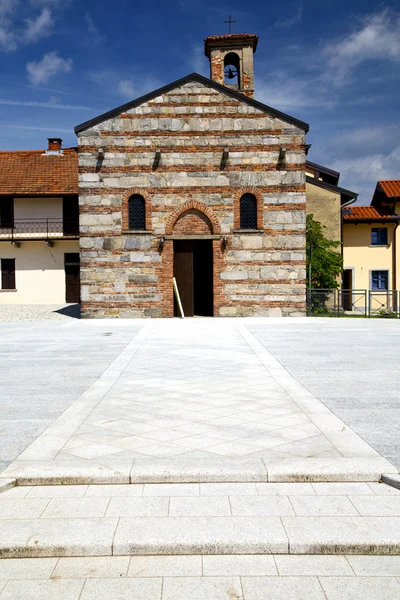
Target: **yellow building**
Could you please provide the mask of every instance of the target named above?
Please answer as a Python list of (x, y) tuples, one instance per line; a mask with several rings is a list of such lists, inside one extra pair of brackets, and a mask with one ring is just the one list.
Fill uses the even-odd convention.
[(382, 195), (382, 184), (386, 182), (379, 182), (371, 206), (354, 206), (343, 209), (343, 253), (344, 267), (342, 281), (342, 307), (346, 310), (352, 310), (351, 305), (362, 311), (364, 304), (368, 303), (372, 312), (382, 309), (396, 310), (397, 305), (397, 291), (399, 287), (399, 276), (397, 267), (399, 259), (398, 252), (398, 224), (400, 217), (396, 211), (397, 201), (388, 202), (385, 194)]

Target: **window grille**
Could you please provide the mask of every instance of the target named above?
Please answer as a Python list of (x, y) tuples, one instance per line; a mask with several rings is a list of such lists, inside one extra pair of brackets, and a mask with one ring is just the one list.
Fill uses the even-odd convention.
[(145, 199), (140, 194), (135, 194), (129, 198), (128, 204), (128, 208), (129, 230), (146, 230), (145, 217)]
[(257, 229), (257, 199), (253, 194), (247, 193), (241, 197), (240, 202), (240, 229)]

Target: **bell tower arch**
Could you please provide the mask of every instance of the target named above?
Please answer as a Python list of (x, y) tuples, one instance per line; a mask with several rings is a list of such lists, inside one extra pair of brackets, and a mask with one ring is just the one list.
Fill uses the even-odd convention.
[(205, 39), (205, 55), (209, 58), (210, 64), (210, 78), (218, 83), (240, 92), (249, 97), (254, 97), (254, 65), (253, 56), (256, 51), (258, 40), (258, 36), (251, 34), (227, 34), (223, 35), (210, 36)]

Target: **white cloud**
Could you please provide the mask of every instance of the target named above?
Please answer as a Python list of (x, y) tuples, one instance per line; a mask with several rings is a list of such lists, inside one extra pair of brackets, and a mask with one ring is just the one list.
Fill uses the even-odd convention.
[(6, 52), (15, 51), (17, 47), (17, 41), (15, 33), (12, 26), (12, 16), (19, 4), (19, 0), (0, 0), (0, 49)]
[(328, 96), (325, 91), (320, 89), (320, 82), (318, 78), (312, 77), (296, 77), (286, 72), (271, 72), (267, 80), (261, 81), (257, 80), (256, 84), (257, 90), (257, 100), (275, 108), (285, 111), (289, 109), (305, 107), (322, 107), (330, 110), (335, 104), (335, 102), (330, 95)]
[(360, 204), (369, 204), (371, 200), (376, 184), (377, 180), (394, 179), (398, 179), (400, 171), (400, 145), (399, 145), (387, 154), (381, 153), (369, 153), (350, 159), (341, 159), (332, 162), (331, 167), (341, 172), (341, 180), (346, 181), (346, 186), (359, 193)]
[(33, 61), (27, 63), (26, 67), (30, 81), (35, 85), (42, 84), (46, 84), (50, 78), (60, 73), (69, 73), (72, 69), (72, 59), (64, 59), (58, 56), (57, 51), (51, 51), (53, 52), (46, 53), (41, 61)]
[(15, 34), (4, 25), (0, 24), (0, 49), (6, 52), (13, 51), (17, 50), (17, 46)]
[(86, 21), (88, 27), (88, 31), (91, 36), (91, 42), (99, 43), (105, 40), (107, 36), (100, 34), (99, 30), (94, 21), (89, 13), (85, 13), (85, 23)]
[(19, 0), (0, 0), (0, 15), (12, 14), (11, 13), (17, 8), (19, 4)]
[(352, 70), (363, 62), (370, 60), (383, 60), (400, 61), (400, 15), (386, 9), (378, 13), (366, 16), (357, 30), (333, 42), (327, 44), (323, 51), (323, 56), (327, 59), (328, 63), (336, 72), (335, 77), (336, 83), (344, 82)]
[(360, 127), (346, 130), (330, 139), (321, 150), (315, 161), (326, 165), (341, 172), (340, 185), (359, 193), (359, 204), (370, 204), (377, 180), (388, 179), (398, 179), (400, 174), (400, 146), (399, 142), (400, 130), (400, 124), (395, 124), (374, 125), (370, 127)]
[(302, 22), (303, 9), (303, 5), (300, 5), (293, 15), (292, 17), (287, 17), (289, 18), (279, 21), (274, 22), (274, 27), (283, 28), (287, 28)]
[(5, 99), (0, 99), (0, 105), (19, 106), (24, 106), (31, 107), (56, 109), (67, 110), (84, 110), (95, 111), (99, 113), (104, 111), (104, 109), (95, 108), (81, 105), (77, 105), (59, 104), (58, 103), (55, 97), (51, 97), (48, 102), (30, 101), (25, 101)]
[[(28, 130), (37, 131), (48, 131), (53, 128), (53, 126), (49, 127), (41, 127), (22, 125), (3, 125), (3, 127), (14, 129)], [(70, 133), (74, 132), (73, 131), (72, 129), (66, 129), (57, 127), (57, 132)]]
[(135, 97), (135, 89), (132, 81), (130, 80), (120, 80), (118, 86), (119, 93), (123, 96), (130, 97), (128, 98), (132, 99)]
[(35, 18), (26, 18), (27, 27), (24, 33), (24, 40), (28, 43), (34, 42), (43, 37), (49, 36), (51, 33), (52, 27), (54, 23), (50, 10), (48, 8), (44, 8), (40, 14)]

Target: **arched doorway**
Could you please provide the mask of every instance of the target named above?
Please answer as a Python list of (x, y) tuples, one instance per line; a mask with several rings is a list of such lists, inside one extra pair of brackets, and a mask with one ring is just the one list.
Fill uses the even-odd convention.
[[(176, 280), (185, 316), (213, 316), (213, 251), (212, 240), (213, 228), (210, 219), (198, 209), (191, 208), (180, 214), (176, 221), (173, 229), (174, 259), (174, 276)], [(178, 315), (177, 305), (175, 307), (175, 315)]]

